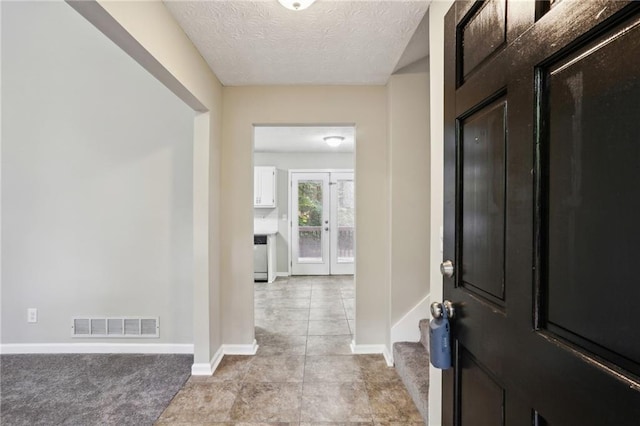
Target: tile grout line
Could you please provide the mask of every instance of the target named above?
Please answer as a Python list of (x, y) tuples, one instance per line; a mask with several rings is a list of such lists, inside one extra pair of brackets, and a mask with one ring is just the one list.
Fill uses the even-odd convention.
[(300, 398), (300, 408), (298, 418), (298, 424), (302, 423), (302, 416), (304, 397), (304, 391), (306, 372), (307, 359), (308, 353), (309, 331), (310, 324), (311, 306), (311, 302), (313, 295), (314, 284), (311, 282), (311, 289), (309, 297), (309, 305), (307, 319), (307, 329), (305, 343), (305, 348), (303, 365), (302, 380)]

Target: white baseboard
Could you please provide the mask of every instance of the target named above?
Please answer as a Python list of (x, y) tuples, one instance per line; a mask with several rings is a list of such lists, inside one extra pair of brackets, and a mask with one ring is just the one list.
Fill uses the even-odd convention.
[(357, 345), (353, 340), (350, 346), (352, 354), (383, 354), (383, 355), (388, 366), (393, 366), (393, 362), (392, 357), (387, 346), (383, 344), (375, 344)]
[(239, 344), (226, 344), (222, 345), (223, 353), (226, 355), (254, 355), (257, 353), (258, 347), (257, 341), (254, 339), (253, 343), (245, 345)]
[(191, 374), (195, 376), (211, 376), (214, 372), (220, 363), (222, 359), (224, 354), (222, 345), (216, 352), (212, 358), (209, 363), (193, 363), (191, 370)]
[(291, 275), (287, 272), (277, 272), (276, 275), (278, 277), (288, 277)]
[(245, 345), (239, 344), (223, 344), (216, 352), (209, 363), (198, 363), (192, 365), (191, 373), (192, 375), (207, 376), (211, 376), (215, 371), (225, 355), (255, 355), (259, 347), (256, 340), (254, 339), (253, 343)]
[(31, 344), (4, 344), (0, 345), (0, 353), (5, 354), (104, 354), (108, 353), (123, 354), (193, 354), (194, 350), (194, 344), (169, 344), (147, 343), (40, 343), (35, 343)]
[(408, 341), (409, 342), (418, 342), (420, 339), (420, 331), (418, 325), (421, 319), (429, 318), (430, 312), (430, 294), (428, 294), (421, 300), (406, 314), (395, 324), (391, 328), (390, 334), (391, 344), (392, 345), (396, 342)]

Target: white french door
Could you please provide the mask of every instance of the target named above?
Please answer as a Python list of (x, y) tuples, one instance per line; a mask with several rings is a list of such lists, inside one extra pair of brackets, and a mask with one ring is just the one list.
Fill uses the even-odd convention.
[(330, 224), (334, 224), (330, 229), (330, 237), (331, 241), (330, 250), (331, 265), (330, 272), (333, 275), (354, 274), (354, 269), (355, 221), (355, 195), (354, 176), (353, 172), (332, 172), (330, 175), (330, 190), (331, 194), (330, 217)]
[(354, 189), (352, 172), (292, 172), (291, 177), (292, 190), (291, 203), (291, 233), (292, 275), (354, 274)]
[(291, 214), (292, 232), (291, 236), (292, 252), (292, 275), (328, 275), (330, 271), (330, 245), (329, 222), (330, 218), (329, 211), (330, 200), (329, 195), (329, 173), (320, 173), (312, 172), (308, 173), (294, 172), (292, 176), (292, 205)]

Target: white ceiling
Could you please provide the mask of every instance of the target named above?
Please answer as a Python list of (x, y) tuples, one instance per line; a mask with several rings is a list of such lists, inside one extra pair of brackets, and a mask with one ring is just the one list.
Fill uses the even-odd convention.
[[(355, 130), (354, 126), (257, 126), (254, 129), (254, 148), (255, 152), (274, 152), (319, 153), (354, 152)], [(343, 136), (345, 139), (339, 147), (329, 147), (322, 139), (327, 136)]]
[(166, 6), (205, 59), (222, 84), (227, 86), (260, 85), (377, 85), (386, 84), (427, 10), (430, 0), (318, 0), (304, 11), (291, 11), (281, 6), (277, 0), (260, 0), (256, 1), (238, 0), (178, 1), (165, 0)]

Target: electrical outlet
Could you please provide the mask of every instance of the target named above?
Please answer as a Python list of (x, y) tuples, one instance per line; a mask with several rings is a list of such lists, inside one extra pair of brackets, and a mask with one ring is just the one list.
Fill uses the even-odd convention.
[(29, 308), (27, 311), (27, 322), (30, 323), (37, 323), (37, 309), (35, 308)]

